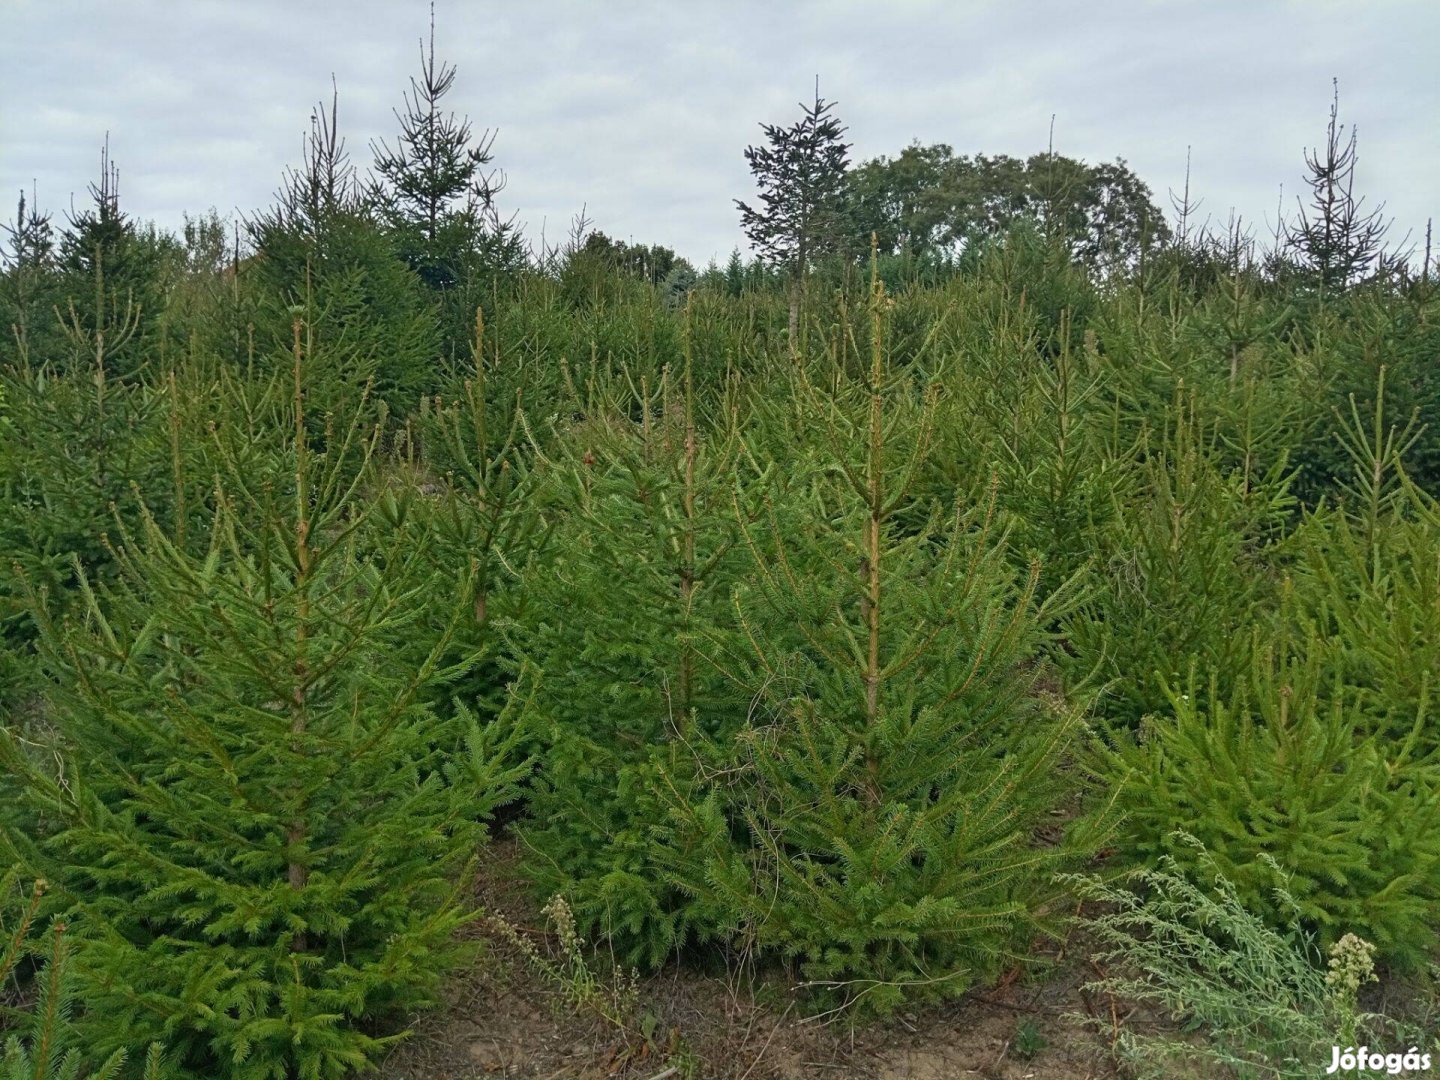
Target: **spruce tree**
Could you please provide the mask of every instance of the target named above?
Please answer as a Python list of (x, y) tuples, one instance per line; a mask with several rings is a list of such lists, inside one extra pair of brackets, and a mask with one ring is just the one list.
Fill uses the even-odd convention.
[(1325, 667), (1323, 643), (1311, 631), (1273, 647), (1261, 644), (1257, 628), (1249, 671), (1223, 673), (1237, 685), (1227, 694), (1213, 674), (1205, 687), (1195, 666), (1184, 681), (1161, 680), (1170, 708), (1148, 719), (1138, 738), (1121, 737), (1099, 773), (1103, 790), (1119, 792), (1115, 806), (1123, 817), (1116, 845), (1127, 860), (1153, 866), (1163, 855), (1196, 872), (1207, 870), (1197, 850), (1175, 834), (1179, 825), (1202, 843), (1215, 870), (1234, 884), (1248, 909), (1283, 927), (1289, 915), (1274, 892), (1274, 878), (1263, 859), (1273, 859), (1306, 927), (1328, 945), (1346, 933), (1357, 933), (1377, 946), (1387, 959), (1403, 964), (1421, 963), (1435, 940), (1433, 913), (1440, 898), (1440, 773), (1422, 738), (1426, 717), (1420, 713), (1403, 739), (1365, 730), (1363, 699)]
[(143, 506), (168, 523), (173, 519), (171, 449), (166, 434), (165, 394), (146, 376), (118, 379), (94, 358), (71, 373), (55, 362), (0, 371), (0, 391), (6, 395), (6, 420), (0, 424), (0, 491), (6, 503), (0, 518), (0, 639), (6, 654), (0, 661), (0, 713), (33, 699), (32, 656), (35, 628), (19, 577), (9, 571), (18, 564), (34, 586), (48, 588), (57, 610), (78, 599), (77, 565), (95, 582), (112, 581), (117, 566), (103, 537), (117, 516), (134, 526)]
[(1406, 447), (1415, 438), (1414, 423), (1398, 431), (1388, 423), (1384, 400), (1385, 372), (1372, 414), (1364, 420), (1352, 398), (1350, 419), (1341, 430), (1341, 440), (1352, 461), (1352, 476), (1343, 484), (1338, 505), (1317, 508), (1294, 532), (1287, 547), (1295, 556), (1290, 579), (1295, 610), (1287, 617), (1316, 632), (1316, 648), (1325, 655), (1328, 666), (1354, 694), (1355, 722), (1365, 730), (1400, 742), (1415, 737), (1423, 757), (1440, 752), (1440, 731), (1430, 719), (1440, 664), (1440, 563), (1435, 554), (1440, 544), (1440, 504), (1411, 480), (1403, 464)]
[(703, 780), (692, 747), (726, 739), (744, 718), (744, 698), (715, 666), (715, 656), (740, 647), (728, 594), (745, 560), (734, 515), (736, 473), (747, 476), (733, 420), (722, 414), (710, 431), (701, 427), (688, 362), (682, 381), (664, 374), (653, 389), (643, 380), (614, 394), (592, 387), (582, 408), (586, 419), (557, 435), (536, 466), (545, 478), (539, 493), (552, 529), (549, 546), (526, 574), (527, 616), (510, 630), (518, 654), (545, 673), (542, 686), (531, 700), (532, 727), (538, 734), (544, 759), (529, 800), (530, 822), (521, 828), (529, 875), (542, 895), (564, 894), (583, 933), (602, 933), (625, 962), (654, 966), (686, 942), (715, 936), (719, 912), (695, 902), (660, 873), (662, 850), (678, 839), (663, 827), (670, 792), (692, 793)]
[(339, 128), (337, 91), (328, 105), (313, 109), (300, 166), (287, 169), (272, 206), (245, 223), (255, 254), (246, 269), (262, 300), (256, 332), (259, 360), (281, 372), (287, 364), (291, 310), (297, 303), (308, 308), (310, 329), (324, 347), (308, 374), (307, 389), (318, 416), (329, 409), (342, 414), (354, 409), (361, 389), (373, 381), (375, 395), (397, 414), (412, 410), (422, 394), (434, 390), (439, 341), (436, 315), (416, 275), (405, 264), (360, 183)]
[[(0, 988), (10, 983), (23, 989), (16, 997), (31, 998), (28, 1009), (6, 1008), (9, 990), (0, 991), (0, 1033), (6, 1036), (0, 1048), (0, 1080), (117, 1080), (127, 1059), (126, 1050), (118, 1049), (86, 1070), (89, 1054), (77, 1038), (72, 1020), (76, 1001), (71, 927), (57, 918), (42, 933), (44, 899), (50, 884), (42, 879), (33, 882), (26, 897), (18, 896), (19, 866), (14, 864), (0, 875)], [(145, 1056), (142, 1080), (162, 1080), (164, 1061), (160, 1044), (152, 1044)], [(19, 970), (34, 967), (29, 986), (18, 977)], [(0, 852), (13, 856), (0, 837)]]
[(1220, 300), (1216, 306), (1223, 311), (1216, 320), (1222, 345), (1228, 355), (1230, 385), (1234, 386), (1240, 378), (1242, 358), (1251, 347), (1273, 334), (1293, 318), (1293, 309), (1283, 305), (1277, 310), (1265, 311), (1254, 292), (1255, 283), (1252, 275), (1242, 271), (1222, 278), (1219, 287)]
[(109, 156), (108, 140), (102, 148), (100, 180), (89, 185), (93, 205), (72, 215), (58, 245), (63, 300), (57, 311), (69, 342), (69, 366), (88, 367), (122, 377), (137, 371), (145, 357), (149, 330), (157, 323), (164, 305), (163, 277), (166, 259), (173, 254), (174, 243), (151, 228), (142, 230), (119, 206), (119, 170)]
[(760, 189), (758, 209), (738, 200), (742, 227), (759, 255), (782, 270), (789, 285), (789, 325), (791, 354), (798, 352), (800, 313), (806, 278), (814, 261), (839, 249), (844, 241), (846, 180), (848, 144), (841, 140), (846, 128), (830, 113), (835, 105), (820, 98), (817, 79), (814, 104), (801, 104), (802, 118), (788, 128), (762, 123), (768, 145), (746, 147), (745, 156)]
[(1347, 138), (1343, 125), (1338, 123), (1338, 82), (1332, 99), (1325, 148), (1305, 151), (1306, 183), (1310, 190), (1310, 205), (1299, 202), (1295, 219), (1283, 227), (1286, 246), (1296, 255), (1321, 301), (1339, 294), (1371, 270), (1382, 256), (1383, 239), (1390, 226), (1379, 208), (1367, 211), (1353, 189), (1357, 162), (1357, 133), (1352, 126)]
[(383, 141), (372, 145), (377, 175), (371, 192), (388, 227), (393, 231), (400, 256), (427, 287), (439, 296), (448, 354), (454, 359), (464, 356), (467, 320), (480, 296), (478, 290), (489, 273), (514, 269), (522, 262), (513, 222), (500, 219), (495, 200), (504, 183), (498, 171), (485, 169), (493, 160), (494, 132), (488, 130), (475, 137), (469, 120), (445, 111), (442, 101), (452, 89), (458, 69), (436, 60), (433, 4), (428, 46), (421, 44), (421, 76), (411, 78), (403, 112), (395, 112), (401, 130), (394, 149)]
[[(513, 617), (528, 599), (520, 571), (545, 544), (547, 536), (536, 502), (533, 465), (523, 443), (523, 418), (517, 398), (507, 399), (493, 390), (493, 369), (504, 361), (487, 356), (484, 317), (477, 307), (471, 352), (473, 367), (458, 389), (458, 399), (447, 402), (439, 395), (421, 400), (420, 410), (405, 426), (406, 469), (391, 473), (417, 488), (411, 523), (425, 538), (438, 565), (474, 567), (450, 649), (458, 656), (469, 656), (473, 666), (463, 679), (445, 685), (441, 710), (461, 701), (487, 719), (501, 711), (507, 698), (503, 640), (495, 629)], [(454, 598), (440, 593), (430, 599), (432, 636), (447, 624)], [(414, 641), (396, 646), (415, 648)]]
[[(1088, 567), (1094, 556), (1094, 536), (1114, 521), (1116, 497), (1130, 479), (1113, 458), (1101, 451), (1096, 402), (1106, 385), (1091, 351), (1071, 348), (1068, 320), (1062, 319), (1059, 350), (1052, 360), (1040, 355), (1040, 342), (1021, 327), (1016, 335), (1005, 335), (1016, 348), (1003, 350), (998, 360), (965, 361), (967, 393), (952, 395), (946, 420), (950, 442), (975, 446), (977, 426), (988, 429), (987, 450), (998, 462), (1001, 507), (1013, 516), (1012, 548), (1021, 560), (1038, 559), (1042, 562), (1042, 586), (1050, 590)], [(1001, 363), (1024, 372), (1011, 393), (1002, 389)]]
[(1110, 472), (1110, 508), (1089, 532), (1097, 575), (1090, 596), (1064, 627), (1068, 646), (1059, 656), (1060, 664), (1079, 680), (1099, 672), (1110, 688), (1103, 708), (1111, 720), (1134, 727), (1147, 712), (1168, 708), (1160, 677), (1175, 685), (1194, 660), (1217, 673), (1225, 693), (1248, 662), (1250, 625), (1273, 597), (1273, 578), (1263, 571), (1294, 503), (1288, 492), (1289, 474), (1283, 458), (1262, 474), (1250, 475), (1226, 465), (1215, 422), (1201, 414), (1198, 396), (1177, 387), (1165, 420), (1168, 429), (1152, 435), (1147, 429)]
[(1050, 614), (1034, 593), (1038, 571), (1020, 581), (1006, 562), (1003, 538), (996, 535), (993, 506), (931, 508), (919, 528), (900, 528), (918, 470), (928, 454), (934, 399), (915, 402), (909, 379), (889, 371), (884, 357), (883, 288), (872, 280), (871, 370), (857, 388), (842, 375), (799, 395), (795, 409), (824, 433), (820, 458), (787, 458), (786, 469), (803, 475), (771, 500), (770, 529), (741, 522), (752, 566), (734, 601), (749, 646), (747, 659), (727, 658), (727, 667), (752, 698), (748, 721), (707, 766), (715, 780), (699, 799), (672, 799), (672, 827), (690, 840), (671, 865), (672, 879), (738, 927), (741, 941), (768, 955), (797, 960), (805, 981), (831, 1001), (885, 1012), (905, 1000), (960, 994), (1024, 955), (1062, 847), (1046, 847), (1037, 834), (1066, 796), (1058, 764), (1075, 730), (1076, 714), (1037, 695), (1040, 622)]
[(443, 635), (419, 662), (391, 646), (422, 614), (430, 591), (454, 586), (428, 564), (424, 547), (393, 527), (394, 509), (361, 494), (377, 439), (352, 420), (331, 428), (322, 450), (311, 443), (304, 414), (302, 325), (296, 318), (293, 381), (285, 398), (269, 394), (269, 462), (247, 457), (240, 402), (218, 403), (216, 510), (198, 554), (180, 548), (151, 515), (114, 541), (123, 577), (109, 589), (86, 589), (84, 618), (56, 621), (34, 597), (52, 684), (48, 715), (56, 730), (56, 768), (8, 733), (0, 748), (43, 828), (6, 837), (27, 863), (56, 885), (88, 935), (76, 958), (85, 1045), (100, 1054), (150, 1038), (166, 1042), (176, 1066), (190, 1075), (266, 1079), (347, 1076), (377, 1059), (415, 1008), (429, 1002), (457, 948), (451, 935), (467, 917), (465, 870), (484, 837), (483, 817), (511, 794), (518, 772), (506, 762), (507, 724), (480, 725), (463, 710), (440, 717), (425, 704), (434, 683), (459, 673), (440, 669)]
[(724, 287), (726, 294), (732, 297), (739, 297), (744, 292), (745, 284), (745, 266), (738, 247), (732, 251), (724, 269)]
[(6, 237), (6, 246), (0, 253), (0, 327), (5, 331), (0, 340), (0, 359), (18, 367), (52, 356), (58, 327), (54, 314), (57, 301), (58, 273), (56, 243), (50, 215), (39, 210), (32, 199), (28, 203), (22, 190), (14, 222), (2, 227)]

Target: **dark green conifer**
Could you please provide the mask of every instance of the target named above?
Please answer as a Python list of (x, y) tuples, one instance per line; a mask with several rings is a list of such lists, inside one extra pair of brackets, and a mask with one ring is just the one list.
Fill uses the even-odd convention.
[[(68, 343), (68, 366), (103, 371), (111, 377), (125, 377), (136, 371), (145, 360), (148, 341), (163, 311), (167, 264), (176, 258), (176, 242), (151, 227), (142, 228), (119, 207), (119, 170), (110, 158), (108, 140), (102, 149), (100, 180), (90, 185), (92, 206), (74, 214), (60, 238), (58, 253), (63, 298), (57, 311)], [(37, 358), (58, 361), (60, 357)]]
[(428, 47), (422, 44), (420, 77), (411, 79), (404, 112), (395, 112), (401, 129), (394, 149), (382, 141), (372, 145), (378, 176), (370, 191), (403, 259), (438, 300), (447, 356), (453, 361), (464, 360), (469, 318), (494, 274), (515, 270), (524, 260), (513, 221), (501, 219), (495, 200), (505, 183), (498, 170), (486, 170), (493, 160), (494, 132), (487, 130), (475, 137), (470, 121), (447, 112), (442, 103), (453, 87), (457, 68), (436, 60), (433, 4)]
[(21, 366), (40, 362), (52, 356), (55, 350), (54, 340), (59, 330), (55, 314), (59, 288), (56, 241), (50, 215), (39, 210), (32, 197), (28, 203), (22, 190), (14, 222), (0, 228), (6, 234), (7, 242), (0, 254), (0, 327), (4, 332), (0, 339), (0, 363)]
[(820, 97), (817, 77), (814, 104), (801, 104), (802, 118), (787, 129), (774, 124), (761, 124), (768, 145), (746, 147), (745, 156), (760, 189), (758, 208), (737, 200), (742, 226), (759, 256), (782, 271), (789, 285), (789, 328), (791, 353), (799, 350), (800, 311), (807, 277), (815, 260), (840, 249), (845, 239), (846, 172), (849, 146), (842, 139), (845, 129), (831, 111), (835, 104)]
[(301, 167), (287, 169), (273, 206), (245, 223), (255, 254), (246, 271), (261, 296), (262, 308), (256, 329), (258, 360), (277, 371), (287, 363), (291, 307), (302, 303), (309, 313), (308, 330), (320, 344), (306, 386), (316, 416), (330, 410), (344, 415), (355, 408), (361, 390), (371, 382), (376, 396), (399, 415), (411, 411), (423, 393), (434, 391), (439, 347), (437, 317), (416, 275), (406, 265), (360, 185), (338, 128), (338, 92), (328, 106), (313, 109)]

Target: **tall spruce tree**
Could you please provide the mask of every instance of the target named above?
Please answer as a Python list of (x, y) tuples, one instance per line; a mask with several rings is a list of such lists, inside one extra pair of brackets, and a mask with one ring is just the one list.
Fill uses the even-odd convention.
[(292, 306), (302, 303), (310, 313), (311, 328), (324, 349), (315, 356), (329, 367), (311, 369), (306, 391), (322, 404), (316, 415), (330, 408), (342, 413), (354, 408), (365, 383), (373, 381), (377, 396), (396, 412), (408, 411), (434, 385), (435, 363), (440, 351), (436, 314), (419, 280), (404, 262), (362, 187), (339, 130), (337, 90), (327, 107), (321, 103), (312, 112), (299, 166), (287, 168), (273, 205), (245, 224), (255, 254), (246, 271), (258, 286), (262, 304), (257, 335), (261, 358), (281, 369), (287, 356)]
[[(404, 507), (360, 494), (377, 438), (352, 421), (331, 430), (322, 450), (311, 444), (304, 415), (302, 326), (296, 319), (293, 384), (273, 383), (261, 401), (217, 403), (215, 511), (206, 542), (194, 553), (181, 548), (151, 516), (116, 540), (123, 578), (114, 588), (87, 592), (83, 619), (58, 621), (34, 598), (54, 691), (47, 713), (57, 732), (56, 767), (8, 731), (0, 741), (5, 766), (20, 776), (39, 830), (7, 829), (6, 844), (59, 890), (88, 933), (76, 961), (84, 1044), (98, 1055), (153, 1038), (164, 1042), (183, 1075), (266, 1079), (347, 1077), (385, 1052), (408, 1017), (431, 996), (455, 949), (451, 934), (467, 917), (464, 870), (485, 838), (481, 820), (512, 792), (517, 771), (505, 764), (506, 724), (480, 725), (463, 711), (437, 716), (426, 704), (429, 686), (457, 673), (439, 669), (445, 635), (418, 661), (393, 643), (416, 625), (430, 591), (446, 586), (411, 535), (396, 527)], [(269, 456), (251, 453), (245, 411), (266, 413)]]
[(1338, 81), (1332, 99), (1325, 146), (1304, 153), (1307, 170), (1306, 183), (1310, 190), (1310, 206), (1298, 200), (1297, 216), (1285, 226), (1285, 244), (1296, 254), (1321, 299), (1336, 295), (1372, 269), (1382, 255), (1384, 238), (1390, 223), (1382, 217), (1382, 206), (1366, 211), (1363, 198), (1355, 196), (1354, 185), (1357, 162), (1357, 132), (1352, 126), (1347, 136), (1344, 125), (1338, 123)]
[(498, 170), (489, 170), (496, 133), (487, 129), (476, 138), (469, 120), (446, 111), (441, 103), (454, 86), (457, 68), (436, 60), (433, 4), (428, 45), (421, 43), (421, 76), (411, 78), (403, 112), (395, 111), (401, 129), (394, 149), (382, 140), (372, 145), (377, 178), (370, 187), (384, 220), (395, 233), (399, 254), (430, 290), (440, 294), (449, 356), (464, 358), (468, 321), (486, 274), (516, 268), (522, 257), (513, 221), (501, 220), (495, 200), (505, 182)]
[(831, 112), (835, 104), (821, 99), (817, 80), (813, 104), (801, 104), (802, 118), (786, 129), (774, 124), (761, 124), (768, 145), (747, 147), (744, 154), (759, 187), (759, 208), (736, 200), (745, 233), (760, 256), (783, 270), (789, 285), (789, 326), (791, 353), (798, 351), (800, 312), (807, 273), (816, 259), (841, 249), (845, 234), (846, 173), (849, 145), (841, 139), (846, 129)]
[(100, 179), (89, 186), (93, 205), (71, 215), (59, 243), (62, 300), (60, 310), (62, 326), (69, 343), (68, 365), (127, 377), (140, 367), (146, 355), (147, 331), (156, 323), (164, 305), (163, 266), (167, 251), (172, 252), (175, 244), (152, 228), (142, 229), (120, 207), (118, 167), (110, 160), (108, 138), (102, 148)]

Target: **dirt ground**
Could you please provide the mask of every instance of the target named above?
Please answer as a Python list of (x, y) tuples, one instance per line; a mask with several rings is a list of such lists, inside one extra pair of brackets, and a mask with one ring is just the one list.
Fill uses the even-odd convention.
[[(380, 1070), (390, 1080), (478, 1080), (503, 1076), (539, 1080), (688, 1080), (944, 1080), (973, 1077), (988, 1080), (1097, 1080), (1117, 1076), (1111, 1047), (1116, 1025), (1127, 1021), (1120, 1007), (1107, 999), (1093, 1000), (1081, 987), (1095, 975), (1078, 949), (1049, 944), (1045, 977), (1015, 978), (942, 1007), (929, 1008), (856, 1029), (844, 1018), (817, 1019), (802, 1014), (787, 987), (774, 981), (745, 978), (735, 971), (708, 976), (675, 966), (638, 982), (619, 1023), (608, 1003), (579, 1005), (483, 923), (473, 928), (489, 945), (475, 965), (452, 980), (446, 1006), (418, 1020), (413, 1033)], [(544, 920), (513, 870), (514, 851), (502, 840), (486, 861), (497, 869), (481, 887), (481, 904), (517, 925), (544, 954), (554, 946), (539, 929)]]

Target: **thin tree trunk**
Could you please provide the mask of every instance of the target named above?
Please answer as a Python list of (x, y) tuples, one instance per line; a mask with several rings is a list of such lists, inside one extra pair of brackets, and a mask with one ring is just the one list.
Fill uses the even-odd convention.
[(803, 284), (801, 277), (797, 272), (791, 279), (789, 294), (789, 341), (791, 356), (798, 358), (800, 351), (799, 342), (800, 309)]
[(697, 437), (694, 412), (693, 364), (691, 310), (687, 301), (684, 334), (684, 478), (683, 501), (684, 529), (680, 579), (681, 602), (687, 635), (682, 647), (679, 681), (680, 716), (677, 720), (677, 728), (683, 734), (688, 734), (693, 688), (694, 656), (689, 638), (695, 585), (696, 559), (696, 479)]
[[(294, 393), (296, 453), (296, 492), (297, 510), (296, 543), (297, 568), (296, 585), (299, 596), (296, 637), (297, 652), (293, 672), (294, 679), (291, 708), (292, 753), (301, 754), (306, 730), (306, 686), (309, 674), (306, 656), (306, 635), (309, 612), (308, 595), (310, 564), (310, 551), (308, 545), (309, 522), (305, 476), (305, 439), (303, 405), (301, 332), (302, 320), (297, 316), (294, 321)], [(305, 842), (307, 834), (303, 796), (287, 831), (287, 845), (291, 852), (287, 870), (288, 885), (298, 892), (308, 884), (308, 866), (296, 857), (296, 849)], [(291, 951), (302, 952), (308, 948), (306, 933), (299, 931), (292, 940)]]
[(875, 733), (879, 723), (881, 600), (881, 541), (883, 520), (885, 513), (883, 471), (883, 409), (882, 386), (883, 376), (881, 312), (882, 292), (872, 264), (871, 306), (872, 330), (872, 362), (868, 466), (869, 510), (866, 534), (866, 553), (860, 564), (865, 591), (862, 606), (866, 621), (867, 649), (865, 677), (867, 726), (866, 769), (871, 801), (878, 804), (881, 796), (878, 763), (874, 748)]

